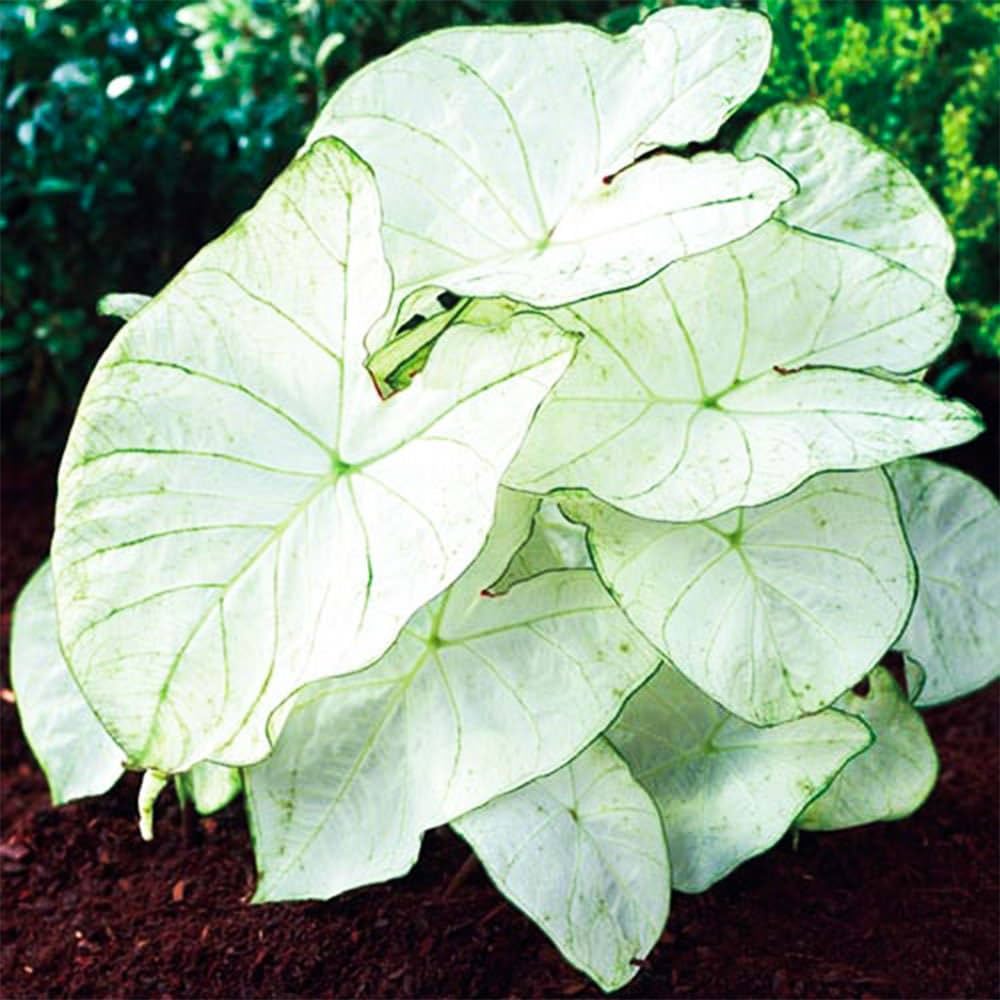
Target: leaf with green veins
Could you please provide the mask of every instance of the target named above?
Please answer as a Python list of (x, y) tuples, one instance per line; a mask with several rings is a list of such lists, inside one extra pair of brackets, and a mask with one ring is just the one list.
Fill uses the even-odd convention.
[(920, 706), (938, 705), (976, 690), (1000, 676), (1000, 505), (989, 488), (955, 469), (922, 459), (895, 463), (889, 471), (898, 494), (903, 523), (921, 576), (916, 602), (906, 629), (894, 647), (903, 652), (910, 674), (917, 668), (925, 673), (925, 682), (914, 702)]
[(782, 837), (806, 804), (824, 789), (850, 760), (867, 749), (873, 738), (865, 722), (834, 709), (768, 728), (757, 728), (728, 713), (670, 666), (664, 666), (632, 697), (607, 735), (658, 806), (666, 833), (674, 888), (688, 893), (702, 892), (748, 859), (768, 849)]
[(396, 278), (396, 302), (425, 285), (444, 286), (458, 295), (503, 296), (538, 305), (556, 305), (636, 283), (677, 258), (723, 244), (759, 226), (796, 189), (788, 176), (764, 158), (744, 163), (729, 154), (703, 153), (690, 159), (664, 154), (635, 162), (653, 148), (707, 141), (756, 87), (768, 63), (771, 31), (764, 17), (739, 11), (680, 8), (658, 12), (623, 35), (610, 36), (581, 25), (456, 28), (424, 36), (366, 67), (343, 84), (321, 112), (308, 140), (334, 135), (349, 143), (373, 167), (384, 200), (386, 249)]
[(593, 567), (586, 544), (586, 533), (583, 527), (568, 520), (553, 500), (542, 500), (534, 516), (530, 534), (524, 543), (517, 551), (501, 578), (488, 589), (494, 594), (501, 594), (510, 589), (514, 584), (554, 569), (577, 569)]
[(873, 253), (813, 236), (773, 221), (737, 243), (673, 266), (639, 287), (553, 311), (553, 320), (586, 333), (573, 365), (543, 405), (527, 439), (504, 481), (510, 486), (542, 493), (561, 488), (584, 488), (618, 508), (643, 517), (677, 521), (696, 520), (779, 497), (820, 470), (870, 468), (899, 457), (966, 441), (982, 429), (977, 413), (963, 403), (943, 399), (916, 381), (887, 380), (854, 368), (907, 373), (923, 367), (949, 342), (956, 317), (949, 299), (927, 281)]
[(199, 814), (208, 815), (221, 810), (237, 797), (242, 790), (242, 780), (238, 769), (203, 761), (195, 766), (188, 772), (180, 776), (185, 792), (190, 798)]
[(910, 815), (924, 802), (932, 790), (938, 774), (938, 761), (933, 744), (919, 712), (913, 707), (888, 670), (880, 666), (869, 674), (869, 692), (864, 696), (848, 690), (835, 704), (836, 708), (863, 719), (874, 732), (875, 742), (863, 753), (848, 763), (824, 792), (807, 807), (796, 821), (796, 825), (806, 830), (837, 830), (879, 821), (900, 819)]
[(824, 708), (870, 671), (905, 625), (915, 595), (916, 577), (888, 477), (881, 471), (819, 474), (785, 498), (697, 523), (671, 523), (642, 520), (594, 501), (566, 501), (562, 506), (569, 516), (587, 526), (589, 546), (598, 572), (632, 622), (695, 684), (729, 710), (754, 724), (774, 725)]
[(383, 311), (390, 295), (390, 275), (381, 251), (378, 196), (369, 169), (340, 142), (327, 140), (296, 161), (229, 232), (207, 247), (118, 334), (87, 387), (62, 464), (52, 556), (62, 644), (76, 679), (133, 766), (178, 774), (204, 758), (228, 765), (250, 764), (268, 754), (267, 717), (299, 687), (316, 679), (360, 669), (383, 654), (412, 613), (452, 582), (471, 563), (492, 522), (497, 486), (544, 394), (567, 367), (576, 341), (537, 313), (517, 312), (501, 327), (466, 336), (460, 323), (443, 336), (418, 384), (387, 401), (380, 400), (364, 367), (363, 335)]
[(670, 871), (664, 834), (657, 808), (607, 741), (599, 739), (563, 768), (494, 800), (454, 821), (451, 826), (470, 844), (501, 893), (539, 925), (566, 958), (608, 992), (621, 988), (638, 973), (640, 964), (660, 938), (669, 910)]
[(778, 210), (778, 217), (803, 229), (877, 251), (943, 287), (954, 257), (955, 243), (942, 214), (914, 176), (900, 161), (868, 140), (862, 133), (840, 122), (831, 121), (825, 110), (816, 105), (779, 104), (769, 109), (752, 123), (735, 145), (735, 153), (742, 157), (765, 155), (789, 171), (799, 182), (800, 192)]
[(528, 533), (536, 500), (507, 492), (500, 500), (497, 523), (481, 556), (449, 591), (417, 613), (383, 659), (363, 673), (322, 682), (300, 691), (271, 756), (244, 773), (260, 881), (256, 901), (328, 897), (347, 889), (404, 874), (416, 861), (422, 833), (567, 762), (611, 722), (626, 697), (656, 668), (658, 657), (621, 614), (592, 570), (552, 571), (520, 584), (502, 597), (480, 597), (481, 589), (496, 579)]
[(21, 592), (14, 609), (11, 630), (11, 680), (24, 734), (46, 777), (53, 803), (58, 805), (83, 797), (101, 794), (113, 786), (124, 771), (125, 754), (108, 735), (84, 698), (70, 672), (59, 646), (51, 569), (47, 560), (37, 570)]

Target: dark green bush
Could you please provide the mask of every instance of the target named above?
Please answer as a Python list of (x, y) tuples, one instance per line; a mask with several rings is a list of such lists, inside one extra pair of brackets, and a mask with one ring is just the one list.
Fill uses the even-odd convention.
[[(94, 315), (96, 299), (110, 291), (156, 291), (196, 248), (227, 226), (293, 154), (318, 106), (337, 82), (364, 62), (429, 29), (457, 23), (582, 20), (620, 31), (660, 4), (655, 0), (215, 0), (186, 4), (172, 0), (48, 0), (0, 5), (3, 164), (0, 179), (3, 304), (0, 344), (5, 450), (58, 450), (84, 380), (115, 325)], [(1000, 7), (983, 1), (954, 4), (746, 0), (774, 19), (777, 49), (772, 71), (748, 113), (781, 99), (814, 98), (894, 151), (924, 180), (947, 213), (960, 245), (950, 287), (964, 314), (965, 347), (1000, 355), (1000, 310), (997, 305), (997, 128)]]

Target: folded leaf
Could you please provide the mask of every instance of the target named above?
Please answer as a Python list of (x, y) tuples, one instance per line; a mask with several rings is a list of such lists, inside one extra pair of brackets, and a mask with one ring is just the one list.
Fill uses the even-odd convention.
[(782, 837), (805, 805), (829, 784), (845, 764), (871, 744), (871, 731), (858, 719), (833, 709), (770, 728), (756, 728), (725, 711), (671, 667), (665, 666), (632, 697), (607, 736), (658, 806), (666, 834), (674, 887), (684, 892), (702, 892), (746, 860), (768, 849)]
[(451, 825), (469, 842), (500, 891), (541, 927), (567, 959), (607, 991), (618, 990), (638, 974), (640, 963), (658, 941), (669, 911), (670, 872), (663, 830), (656, 807), (609, 744), (601, 738), (566, 766), (459, 818)]
[(769, 109), (749, 127), (734, 147), (740, 157), (765, 155), (789, 171), (799, 183), (799, 193), (779, 210), (778, 217), (803, 229), (874, 250), (943, 286), (954, 257), (955, 243), (942, 214), (914, 176), (900, 161), (874, 144), (860, 132), (840, 122), (831, 121), (825, 110), (816, 105), (779, 104)]
[(638, 156), (657, 147), (707, 141), (757, 86), (768, 63), (771, 35), (766, 18), (746, 12), (683, 8), (658, 12), (624, 34), (613, 37), (580, 25), (456, 28), (422, 37), (355, 74), (329, 99), (308, 139), (334, 135), (348, 142), (373, 167), (384, 200), (386, 248), (397, 284), (396, 301), (423, 285), (443, 286), (461, 295), (502, 295), (538, 305), (554, 305), (633, 284), (678, 258), (722, 244), (755, 228), (795, 191), (788, 175), (763, 158), (744, 164), (729, 154), (707, 153), (688, 159), (663, 154), (635, 163)]
[(416, 860), (423, 830), (448, 822), (494, 797), (565, 764), (610, 723), (626, 697), (655, 669), (658, 659), (613, 603), (592, 570), (553, 571), (528, 580), (501, 597), (480, 597), (481, 588), (493, 581), (528, 534), (535, 502), (508, 492), (501, 501), (497, 524), (482, 555), (449, 591), (416, 614), (395, 644), (379, 662), (361, 674), (322, 682), (300, 692), (272, 756), (244, 773), (260, 879), (256, 901), (324, 897), (405, 873)]
[(269, 753), (265, 725), (271, 712), (305, 682), (362, 668), (383, 653), (412, 613), (455, 579), (471, 563), (492, 522), (497, 486), (539, 402), (570, 361), (574, 340), (536, 313), (511, 314), (503, 327), (465, 336), (459, 324), (443, 337), (417, 385), (387, 401), (378, 398), (363, 366), (365, 332), (385, 309), (391, 280), (381, 252), (378, 198), (370, 172), (347, 148), (329, 139), (295, 162), (230, 231), (205, 249), (121, 331), (100, 363), (84, 395), (61, 468), (53, 557), (62, 644), (78, 682), (134, 765), (175, 774), (206, 758), (230, 766), (248, 764)]
[(123, 772), (125, 755), (107, 733), (84, 698), (71, 673), (59, 648), (51, 569), (47, 560), (35, 573), (23, 589), (14, 608), (11, 632), (11, 677), (22, 727), (36, 759), (45, 774), (54, 804), (58, 805), (83, 797), (101, 794), (114, 785)]
[(505, 481), (511, 486), (542, 493), (559, 488), (584, 488), (619, 508), (644, 517), (668, 520), (696, 520), (776, 498), (820, 470), (869, 468), (906, 455), (957, 444), (978, 434), (982, 425), (974, 411), (962, 403), (941, 399), (920, 383), (885, 379), (851, 369), (882, 369), (901, 374), (922, 368), (950, 342), (956, 315), (948, 298), (927, 281), (873, 253), (804, 234), (773, 221), (735, 244), (674, 265), (642, 286), (554, 311), (554, 320), (586, 334), (572, 366), (545, 403)]
[(592, 565), (586, 545), (586, 533), (583, 527), (566, 519), (555, 502), (542, 499), (535, 514), (529, 537), (518, 550), (500, 580), (490, 586), (490, 591), (497, 594), (505, 592), (516, 583), (555, 569), (571, 569), (588, 568)]
[(879, 666), (869, 676), (869, 691), (863, 695), (848, 691), (835, 704), (836, 708), (863, 719), (873, 731), (876, 740), (867, 750), (849, 762), (824, 792), (807, 807), (796, 822), (799, 827), (810, 830), (836, 830), (884, 820), (900, 819), (910, 815), (927, 799), (937, 778), (938, 762), (934, 747), (922, 718), (885, 668)]
[(987, 487), (957, 470), (926, 460), (910, 460), (894, 464), (889, 472), (899, 497), (902, 519), (919, 571), (919, 592), (906, 630), (896, 644), (911, 668), (918, 666), (925, 676), (923, 687), (914, 700), (921, 706), (940, 704), (968, 694), (1000, 676), (1000, 503)]
[(752, 723), (771, 725), (822, 709), (870, 671), (903, 628), (915, 595), (915, 573), (899, 520), (894, 496), (885, 473), (879, 470), (856, 473), (829, 473), (814, 477), (789, 496), (759, 507), (739, 510), (704, 522), (677, 524), (641, 520), (590, 500), (563, 503), (568, 515), (587, 525), (589, 544), (598, 572), (630, 619), (692, 682), (731, 711)]

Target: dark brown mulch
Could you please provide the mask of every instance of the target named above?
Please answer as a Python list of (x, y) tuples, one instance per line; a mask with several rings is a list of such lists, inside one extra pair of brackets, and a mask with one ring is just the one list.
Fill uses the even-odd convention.
[[(210, 819), (183, 818), (173, 801), (159, 815), (155, 843), (142, 844), (134, 824), (135, 776), (104, 798), (52, 809), (41, 776), (24, 746), (13, 706), (2, 702), (2, 934), (0, 990), (5, 997), (598, 996), (527, 920), (499, 898), (478, 867), (464, 870), (468, 849), (446, 829), (429, 833), (419, 866), (404, 880), (355, 892), (330, 902), (250, 907), (254, 865), (239, 806)], [(796, 849), (789, 838), (700, 897), (676, 896), (667, 932), (626, 997), (994, 997), (1000, 995), (998, 960), (998, 686), (969, 699), (927, 715), (943, 763), (939, 785), (925, 808), (907, 821), (828, 835), (803, 835)], [(5, 647), (11, 601), (46, 549), (51, 516), (51, 469), (5, 469), (2, 596)]]

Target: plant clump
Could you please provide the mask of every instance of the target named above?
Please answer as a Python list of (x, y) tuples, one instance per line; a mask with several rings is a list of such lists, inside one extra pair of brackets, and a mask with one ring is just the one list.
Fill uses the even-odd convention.
[[(541, 926), (569, 960), (609, 991), (626, 984), (661, 935), (672, 891), (700, 892), (792, 828), (832, 829), (907, 815), (927, 797), (938, 765), (917, 708), (966, 694), (993, 679), (1000, 617), (1000, 508), (985, 487), (917, 455), (970, 440), (983, 426), (975, 410), (930, 389), (920, 376), (952, 340), (957, 315), (943, 288), (954, 247), (943, 217), (904, 166), (814, 106), (783, 105), (762, 114), (729, 151), (696, 152), (756, 89), (770, 59), (770, 25), (758, 14), (684, 7), (660, 11), (618, 37), (575, 25), (444, 30), (418, 39), (355, 74), (330, 97), (300, 154), (230, 231), (201, 250), (158, 295), (114, 297), (103, 306), (127, 320), (90, 378), (62, 461), (52, 554), (19, 599), (13, 634), (14, 679), (24, 726), (58, 802), (105, 791), (125, 769), (142, 770), (141, 831), (151, 837), (155, 796), (172, 775), (203, 812), (244, 793), (259, 871), (257, 902), (325, 897), (406, 873), (428, 828), (450, 823), (468, 841), (501, 891)], [(906, 657), (905, 690), (881, 664), (892, 648)]]

